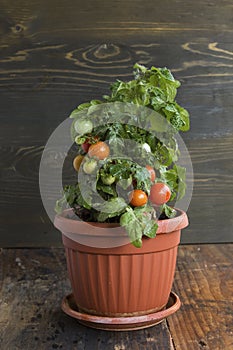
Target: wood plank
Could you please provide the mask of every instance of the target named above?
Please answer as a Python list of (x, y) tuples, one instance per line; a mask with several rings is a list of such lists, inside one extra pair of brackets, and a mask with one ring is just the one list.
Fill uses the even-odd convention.
[(209, 245), (189, 245), (179, 247), (177, 266), (173, 289), (180, 297), (183, 305), (180, 310), (161, 324), (144, 330), (129, 332), (108, 332), (91, 329), (81, 325), (75, 320), (65, 315), (60, 308), (60, 303), (63, 296), (70, 292), (70, 286), (67, 276), (64, 249), (2, 249), (0, 256), (0, 308), (0, 345), (2, 349), (34, 349), (38, 350), (60, 348), (77, 350), (88, 349), (110, 350), (137, 349), (173, 350), (186, 349), (194, 350), (205, 349), (215, 350), (232, 349), (233, 343), (233, 302), (232, 295), (233, 287), (232, 262), (233, 244)]
[[(139, 0), (102, 1), (99, 7), (94, 0), (86, 2), (74, 1), (59, 1), (19, 0), (17, 4), (7, 0), (2, 0), (0, 18), (0, 110), (1, 126), (0, 149), (0, 246), (43, 246), (57, 243), (57, 235), (43, 210), (39, 196), (38, 181), (38, 169), (42, 149), (51, 133), (67, 116), (76, 105), (91, 98), (99, 98), (108, 91), (109, 84), (117, 78), (126, 79), (130, 78), (133, 64), (137, 61), (143, 64), (169, 67), (183, 84), (176, 99), (191, 112), (191, 131), (183, 136), (192, 157), (195, 176), (193, 197), (189, 211), (190, 225), (182, 239), (183, 243), (214, 242), (233, 242), (233, 225), (232, 221), (233, 167), (232, 156), (233, 152), (232, 57), (233, 48), (232, 41), (232, 4), (230, 0), (205, 2), (198, 0), (194, 2), (182, 1), (164, 1), (157, 7), (152, 0), (145, 4)], [(24, 219), (23, 208), (29, 211), (29, 219)], [(54, 195), (51, 184), (48, 193)], [(202, 225), (207, 221), (208, 225)]]
[(223, 245), (219, 245), (184, 246), (180, 247), (174, 286), (183, 303), (181, 310), (168, 319), (169, 326), (175, 346), (176, 350), (187, 349), (192, 350), (207, 349), (212, 350), (233, 349), (233, 265), (232, 261), (233, 251), (233, 244)]
[[(43, 146), (37, 146), (18, 147), (13, 146), (0, 148), (1, 180), (1, 191), (0, 202), (1, 210), (0, 245), (4, 247), (15, 246), (48, 246), (53, 245), (57, 246), (61, 244), (60, 235), (53, 227), (41, 203), (38, 182), (38, 174), (40, 158), (43, 150)], [(233, 196), (232, 157), (233, 137), (220, 138), (217, 144), (215, 138), (204, 140), (189, 140), (187, 144), (193, 164), (194, 172), (194, 189), (188, 214), (190, 219), (190, 225), (182, 234), (182, 243), (217, 242), (231, 242), (233, 238), (232, 215), (233, 209), (232, 194)], [(75, 152), (71, 152), (67, 158), (64, 170), (64, 184), (75, 181), (75, 176), (70, 165)], [(47, 184), (48, 195), (52, 207), (59, 196), (54, 187), (52, 177)], [(56, 160), (59, 154), (53, 151), (46, 157), (56, 172)], [(202, 224), (208, 221), (208, 225)], [(22, 231), (21, 235), (16, 232)], [(11, 219), (14, 214), (14, 220)]]
[(60, 305), (63, 296), (70, 293), (70, 285), (67, 278), (64, 249), (16, 249), (14, 250), (2, 250), (0, 257), (1, 263), (0, 276), (1, 280), (0, 299), (1, 310), (0, 315), (0, 349), (33, 349), (37, 350), (52, 349), (80, 350), (84, 349), (91, 350), (97, 349), (101, 350), (110, 349), (114, 350), (129, 349), (156, 349), (172, 350), (170, 335), (165, 321), (155, 327), (132, 332), (109, 332), (91, 329), (81, 325), (76, 321), (62, 312)]
[(128, 36), (135, 32), (139, 35), (144, 35), (148, 32), (153, 33), (159, 31), (169, 31), (171, 35), (173, 30), (182, 32), (186, 31), (195, 30), (202, 32), (206, 30), (212, 31), (218, 33), (230, 31), (232, 9), (230, 0), (225, 0), (223, 5), (216, 0), (207, 3), (203, 3), (199, 0), (195, 4), (181, 0), (174, 2), (165, 2), (159, 6), (154, 7), (152, 2), (146, 5), (139, 0), (125, 2), (121, 0), (116, 4), (112, 1), (104, 1), (97, 8), (95, 0), (91, 0), (87, 3), (75, 2), (67, 2), (63, 0), (58, 4), (53, 1), (42, 1), (34, 0), (29, 3), (25, 0), (20, 0), (14, 10), (12, 4), (6, 0), (2, 0), (2, 8), (5, 15), (5, 20), (2, 26), (6, 35), (11, 38), (15, 35), (22, 36), (23, 31), (28, 33), (32, 40), (35, 39), (34, 31), (37, 30), (37, 35), (49, 34), (55, 36), (68, 36), (77, 31), (82, 31), (83, 35), (87, 32), (92, 32), (92, 35), (97, 37), (101, 34), (108, 36), (110, 31), (117, 36), (120, 32), (124, 32), (124, 36)]

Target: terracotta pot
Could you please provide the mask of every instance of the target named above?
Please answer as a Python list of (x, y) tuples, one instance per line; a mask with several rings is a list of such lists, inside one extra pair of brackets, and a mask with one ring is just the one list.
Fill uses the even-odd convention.
[(178, 245), (180, 241), (181, 229), (188, 225), (188, 220), (185, 213), (178, 210), (178, 217), (166, 220), (159, 220), (157, 234), (154, 239), (143, 237), (143, 248), (136, 248), (130, 243), (120, 246), (115, 246), (113, 241), (121, 235), (124, 242), (128, 239), (124, 229), (117, 227), (115, 231), (107, 228), (117, 226), (109, 224), (99, 224), (89, 225), (91, 231), (85, 233), (90, 239), (94, 237), (94, 241), (99, 240), (102, 245), (107, 242), (106, 247), (97, 247), (80, 244), (83, 237), (82, 229), (86, 229), (85, 223), (68, 218), (72, 211), (68, 210), (61, 215), (57, 215), (55, 219), (55, 226), (61, 231), (66, 253), (68, 272), (74, 296), (75, 301), (80, 311), (90, 314), (102, 316), (130, 316), (147, 314), (161, 310), (165, 307), (168, 301), (174, 277)]

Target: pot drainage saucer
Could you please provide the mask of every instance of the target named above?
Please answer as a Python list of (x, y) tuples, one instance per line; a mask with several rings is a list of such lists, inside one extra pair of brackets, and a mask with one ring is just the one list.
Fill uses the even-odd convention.
[(62, 310), (67, 314), (75, 318), (82, 324), (86, 326), (98, 329), (106, 330), (121, 331), (134, 330), (146, 328), (153, 326), (163, 321), (167, 317), (173, 314), (180, 308), (181, 304), (179, 297), (173, 292), (171, 292), (169, 298), (168, 302), (166, 306), (163, 310), (148, 314), (144, 315), (137, 316), (123, 317), (114, 317), (98, 316), (81, 312), (76, 305), (74, 299), (73, 294), (70, 294), (65, 297), (62, 302)]

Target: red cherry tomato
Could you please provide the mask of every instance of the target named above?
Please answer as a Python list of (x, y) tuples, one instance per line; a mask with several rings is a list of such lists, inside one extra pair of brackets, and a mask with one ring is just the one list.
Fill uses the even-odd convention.
[(99, 141), (99, 137), (97, 136), (91, 136), (86, 139), (86, 140), (81, 146), (84, 152), (87, 153), (88, 151), (90, 146), (98, 141)]
[(169, 201), (169, 200), (171, 196), (171, 191), (169, 187), (166, 184), (162, 183), (155, 183), (155, 184), (151, 186), (149, 199), (153, 204), (157, 205), (161, 205)]
[(87, 141), (85, 141), (81, 146), (84, 152), (87, 153), (89, 149), (90, 145), (91, 144)]
[(95, 157), (99, 159), (100, 160), (102, 160), (109, 156), (110, 152), (109, 146), (104, 142), (102, 141), (98, 141), (97, 143), (93, 144), (89, 147), (88, 154), (91, 157)]
[(154, 182), (156, 177), (156, 174), (154, 169), (150, 165), (146, 165), (146, 168), (150, 174), (150, 178), (152, 182)]
[(142, 206), (146, 204), (148, 200), (148, 198), (147, 194), (143, 191), (139, 189), (136, 189), (131, 192), (129, 196), (130, 204), (135, 207)]

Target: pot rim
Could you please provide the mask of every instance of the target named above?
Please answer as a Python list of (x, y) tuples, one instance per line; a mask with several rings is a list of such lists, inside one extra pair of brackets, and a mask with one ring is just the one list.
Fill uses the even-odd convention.
[[(123, 235), (128, 237), (126, 230), (118, 223), (110, 223), (88, 222), (79, 220), (75, 215), (72, 208), (66, 209), (60, 214), (56, 214), (54, 222), (54, 226), (61, 231), (64, 232), (76, 233), (80, 235), (92, 234), (96, 236), (105, 236), (108, 230), (108, 236), (109, 234), (109, 228), (114, 228), (110, 232), (112, 231), (114, 236), (119, 235), (119, 231)], [(188, 226), (188, 218), (186, 212), (180, 209), (174, 208), (179, 215), (177, 215), (173, 218), (160, 220), (157, 220), (158, 228), (156, 234), (160, 234), (167, 233), (175, 231), (180, 230)]]

